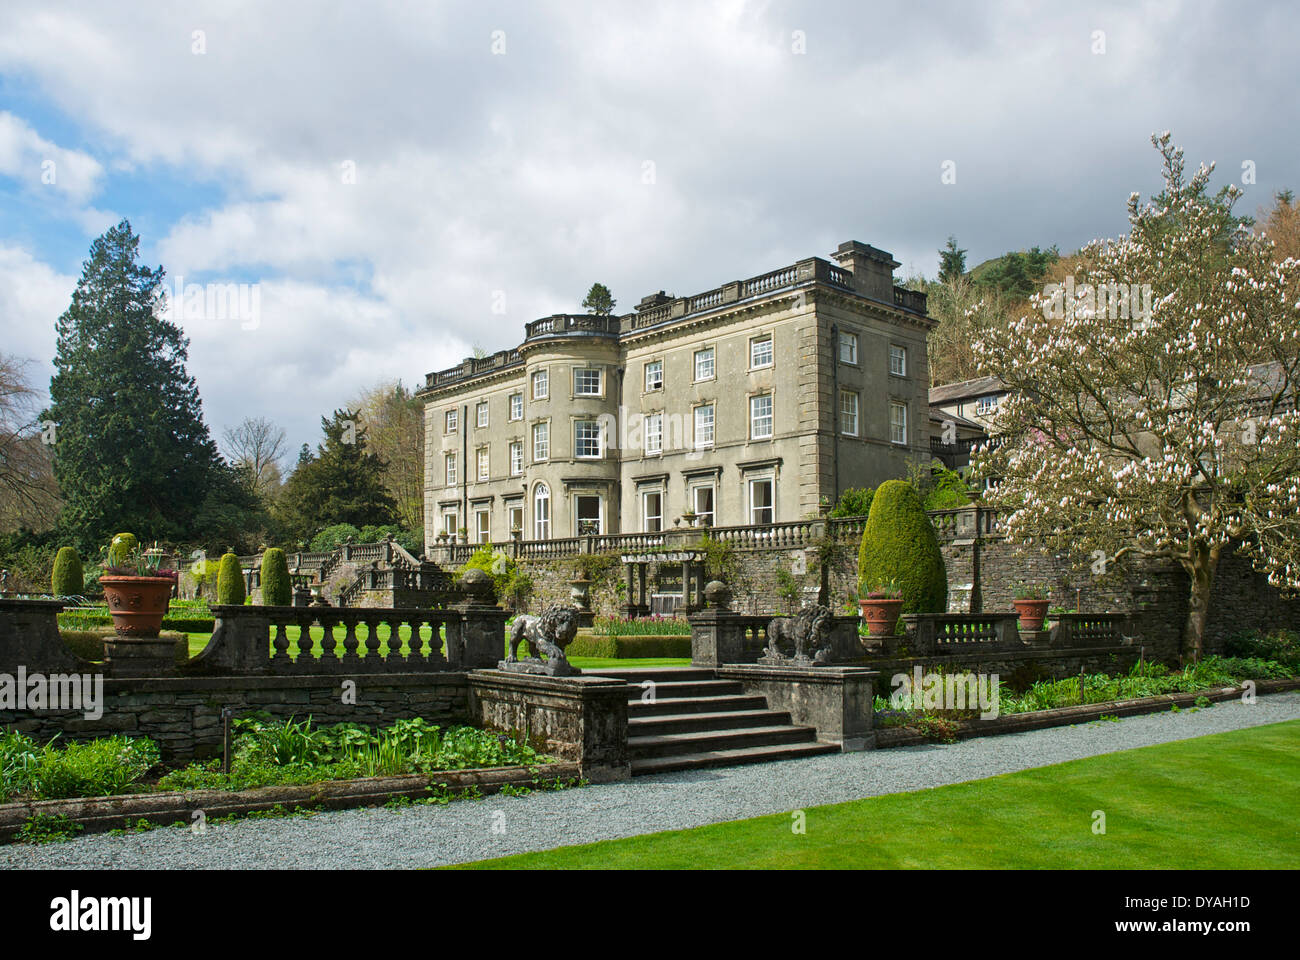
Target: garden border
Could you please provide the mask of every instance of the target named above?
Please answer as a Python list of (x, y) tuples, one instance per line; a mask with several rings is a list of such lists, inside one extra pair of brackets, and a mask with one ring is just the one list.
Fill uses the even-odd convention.
[(300, 785), (279, 785), (235, 791), (212, 789), (126, 794), (112, 796), (0, 803), (0, 842), (11, 842), (27, 821), (37, 815), (63, 817), (82, 826), (86, 833), (100, 833), (146, 819), (158, 827), (171, 827), (177, 820), (190, 824), (194, 812), (201, 809), (209, 820), (219, 817), (306, 806), (340, 809), (381, 805), (395, 798), (417, 799), (429, 796), (429, 788), (435, 785), (462, 792), (474, 786), (484, 795), (498, 793), (504, 786), (546, 784), (580, 777), (579, 763), (562, 761), (529, 767), (519, 765), (442, 771), (433, 773), (323, 781)]
[[(955, 736), (960, 740), (1022, 732), (1039, 729), (1097, 721), (1103, 716), (1134, 716), (1164, 711), (1174, 706), (1182, 707), (1195, 706), (1196, 700), (1203, 697), (1213, 702), (1235, 699), (1245, 691), (1243, 686), (1213, 687), (1197, 692), (1169, 694), (1131, 700), (1106, 701), (1098, 703), (1054, 708), (1047, 710), (1005, 715), (988, 720), (971, 720), (955, 721)], [(906, 727), (882, 727), (876, 726), (876, 749), (931, 744), (936, 740)], [(1255, 680), (1255, 695), (1266, 695), (1300, 689), (1300, 678)]]

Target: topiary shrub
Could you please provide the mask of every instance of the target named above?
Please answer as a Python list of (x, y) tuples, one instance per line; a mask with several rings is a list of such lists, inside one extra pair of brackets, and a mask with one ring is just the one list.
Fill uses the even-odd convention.
[(226, 553), (221, 559), (218, 571), (217, 586), (217, 600), (219, 604), (228, 605), (243, 605), (246, 595), (243, 575), (237, 555), (233, 553)]
[(281, 548), (271, 548), (264, 553), (261, 565), (261, 578), (262, 604), (270, 606), (289, 606), (292, 602), (292, 585), (285, 553)]
[(52, 594), (57, 597), (65, 597), (79, 595), (84, 591), (84, 573), (80, 557), (76, 549), (70, 546), (64, 546), (57, 552), (52, 573)]
[(933, 526), (913, 485), (903, 480), (890, 480), (880, 485), (875, 492), (864, 530), (859, 555), (859, 594), (864, 597), (874, 588), (895, 581), (904, 600), (901, 613), (938, 613), (947, 611), (946, 570)]

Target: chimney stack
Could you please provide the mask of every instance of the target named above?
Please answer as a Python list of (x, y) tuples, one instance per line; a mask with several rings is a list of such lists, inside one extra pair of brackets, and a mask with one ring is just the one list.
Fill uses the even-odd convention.
[(893, 270), (901, 265), (889, 253), (857, 241), (847, 241), (840, 244), (833, 256), (838, 263), (853, 274), (855, 291), (867, 297), (886, 303), (893, 303)]

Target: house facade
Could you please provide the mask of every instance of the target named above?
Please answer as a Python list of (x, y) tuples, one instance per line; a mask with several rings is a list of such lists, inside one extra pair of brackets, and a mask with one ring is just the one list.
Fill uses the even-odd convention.
[(432, 548), (439, 534), (465, 532), (471, 542), (506, 542), (514, 530), (525, 541), (620, 533), (655, 532), (692, 513), (713, 526), (768, 524), (805, 518), (849, 487), (871, 486), (906, 473), (909, 462), (930, 458), (926, 338), (931, 325), (923, 294), (894, 286), (895, 261), (887, 252), (853, 241), (839, 245), (833, 262), (817, 257), (688, 297), (648, 295), (626, 316), (556, 315), (527, 323), (521, 345), (426, 376), (425, 547)]

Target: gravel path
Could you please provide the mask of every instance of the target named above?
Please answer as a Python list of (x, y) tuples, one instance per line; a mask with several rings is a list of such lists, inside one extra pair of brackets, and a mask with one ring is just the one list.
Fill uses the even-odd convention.
[(244, 821), (210, 826), (202, 835), (175, 828), (121, 837), (98, 835), (45, 846), (9, 845), (0, 848), (0, 869), (412, 868), (451, 863), (745, 818), (878, 795), (940, 786), (1095, 755), (1300, 718), (1300, 691), (1261, 697), (1253, 706), (1231, 700), (1196, 712), (1164, 713), (937, 745), (831, 755), (748, 766), (667, 774), (572, 790), (387, 810), (373, 809), (326, 812), (310, 817)]

